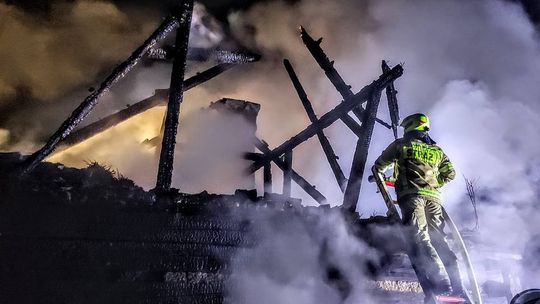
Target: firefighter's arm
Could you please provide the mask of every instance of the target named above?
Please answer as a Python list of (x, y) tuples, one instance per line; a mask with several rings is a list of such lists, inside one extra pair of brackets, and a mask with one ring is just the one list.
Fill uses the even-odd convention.
[(374, 167), (378, 172), (383, 173), (387, 170), (393, 165), (397, 158), (398, 152), (398, 146), (399, 146), (397, 141), (395, 141), (387, 147), (377, 159), (375, 162)]
[(452, 164), (447, 155), (443, 153), (443, 158), (439, 166), (439, 173), (438, 180), (440, 185), (442, 186), (447, 183), (451, 181), (455, 178), (456, 173), (454, 168)]

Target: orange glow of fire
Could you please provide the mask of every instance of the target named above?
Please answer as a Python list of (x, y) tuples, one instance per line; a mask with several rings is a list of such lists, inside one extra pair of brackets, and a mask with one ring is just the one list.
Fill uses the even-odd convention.
[(155, 146), (144, 144), (144, 140), (150, 140), (159, 136), (165, 110), (165, 107), (156, 107), (129, 119), (76, 145), (72, 146), (49, 157), (47, 161), (55, 163), (61, 163), (68, 166), (79, 168), (86, 167), (88, 162), (92, 161), (96, 161), (100, 163), (112, 165), (121, 171), (128, 169), (126, 166), (130, 166), (134, 157), (153, 158), (157, 149)]

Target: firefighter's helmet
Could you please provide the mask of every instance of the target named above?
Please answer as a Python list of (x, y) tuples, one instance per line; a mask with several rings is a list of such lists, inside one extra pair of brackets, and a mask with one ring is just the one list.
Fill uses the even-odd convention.
[(417, 114), (413, 114), (408, 116), (404, 118), (400, 126), (404, 128), (404, 132), (407, 133), (413, 131), (428, 131), (430, 127), (430, 124), (429, 119), (426, 114), (418, 113)]

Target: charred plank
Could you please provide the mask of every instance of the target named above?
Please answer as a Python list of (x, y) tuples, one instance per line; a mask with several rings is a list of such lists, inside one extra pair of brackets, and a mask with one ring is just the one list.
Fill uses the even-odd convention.
[(183, 100), (183, 83), (186, 63), (186, 59), (193, 8), (193, 0), (184, 0), (179, 8), (177, 8), (176, 15), (180, 23), (176, 35), (176, 50), (173, 64), (169, 97), (165, 121), (165, 126), (161, 150), (156, 186), (156, 193), (165, 192), (169, 190), (171, 185), (174, 157), (174, 150), (176, 142), (176, 135), (179, 122), (180, 106)]
[(403, 68), (399, 65), (391, 69), (388, 73), (382, 74), (379, 78), (369, 85), (365, 87), (351, 98), (347, 98), (342, 102), (338, 104), (335, 108), (322, 116), (316, 121), (294, 136), (273, 150), (266, 154), (265, 159), (254, 163), (248, 168), (248, 172), (253, 173), (268, 162), (275, 161), (286, 152), (293, 149), (307, 140), (317, 134), (318, 130), (326, 128), (342, 117), (365, 100), (371, 97), (375, 91), (384, 89), (389, 83), (401, 76), (403, 72)]
[[(316, 41), (311, 37), (303, 27), (301, 27), (301, 37), (304, 43), (312, 55), (319, 65), (324, 71), (327, 77), (342, 96), (344, 98), (349, 98), (354, 96), (350, 85), (346, 84), (343, 79), (334, 67), (334, 62), (329, 59), (320, 46), (322, 38)], [(363, 114), (365, 110), (360, 105), (352, 110), (356, 117), (362, 122)], [(376, 117), (376, 121), (382, 125), (390, 129), (390, 125)]]
[(61, 125), (57, 131), (52, 135), (44, 146), (27, 158), (22, 165), (21, 172), (24, 174), (29, 172), (35, 168), (35, 166), (53, 152), (59, 142), (68, 136), (82, 121), (93, 109), (97, 105), (100, 98), (109, 91), (111, 87), (133, 69), (148, 51), (159, 41), (167, 36), (174, 28), (178, 26), (178, 19), (174, 16), (169, 16), (140, 47), (135, 50), (128, 59), (115, 68), (111, 74), (101, 83), (100, 87), (89, 95), (85, 99)]
[[(344, 191), (347, 183), (347, 179), (346, 179), (342, 170), (337, 161), (337, 157), (328, 139), (325, 135), (323, 130), (318, 130), (317, 135), (328, 162), (330, 166), (338, 184), (341, 190)], [(284, 60), (284, 65), (294, 86), (308, 116), (312, 124), (317, 121), (317, 117), (309, 99), (293, 68), (291, 64), (288, 60)]]
[(291, 196), (292, 176), (293, 151), (290, 151), (284, 154), (283, 160), (285, 164), (285, 167), (283, 171), (283, 195), (289, 197)]
[(374, 127), (376, 115), (382, 91), (380, 90), (384, 89), (380, 87), (373, 90), (372, 94), (368, 102), (362, 118), (363, 119), (362, 128), (362, 136), (358, 139), (352, 165), (348, 184), (344, 194), (343, 207), (346, 210), (352, 213), (356, 211), (357, 203), (361, 188), (363, 176), (369, 148)]
[[(293, 169), (291, 169), (291, 177), (300, 187), (320, 204), (326, 204), (327, 200), (315, 187), (308, 182), (299, 174)], [(265, 142), (255, 137), (255, 145), (263, 154), (268, 155), (271, 151), (268, 146)], [(277, 159), (275, 162), (280, 169), (285, 170), (287, 165), (281, 159)]]
[(265, 196), (271, 193), (272, 193), (272, 176), (271, 163), (267, 163), (263, 168), (264, 191), (264, 194)]
[[(260, 55), (248, 52), (234, 51), (219, 49), (189, 48), (187, 56), (187, 61), (198, 61), (203, 62), (212, 60), (219, 63), (232, 63), (237, 64), (254, 62), (260, 60)], [(172, 61), (174, 57), (175, 47), (173, 46), (168, 46), (161, 48), (153, 48), (148, 52), (147, 57), (149, 59), (161, 61)]]
[[(71, 146), (77, 144), (126, 120), (157, 106), (161, 106), (166, 104), (165, 101), (169, 94), (169, 89), (163, 89), (161, 90), (156, 90), (155, 95), (130, 106), (131, 107), (126, 108), (88, 125), (75, 131), (65, 138), (62, 143), (62, 146)], [(217, 76), (235, 66), (234, 64), (220, 64), (195, 75), (184, 81), (183, 88), (184, 92), (189, 90)]]
[[(386, 93), (390, 115), (394, 136), (397, 140), (398, 136), (397, 130), (399, 123), (399, 110), (397, 98), (397, 91), (395, 88), (394, 83), (392, 83), (386, 87)], [(390, 68), (384, 59), (382, 62), (382, 69), (383, 73), (389, 71)]]

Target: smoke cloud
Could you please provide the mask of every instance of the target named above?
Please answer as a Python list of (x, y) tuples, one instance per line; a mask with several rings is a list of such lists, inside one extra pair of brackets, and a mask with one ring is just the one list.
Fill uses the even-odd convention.
[[(432, 119), (432, 135), (453, 161), (458, 172), (458, 178), (444, 189), (445, 205), (463, 227), (475, 225), (470, 221), (473, 210), (465, 195), (464, 176), (477, 179), (481, 241), (503, 252), (520, 254), (528, 240), (539, 231), (538, 184), (531, 177), (531, 168), (538, 165), (537, 127), (540, 122), (538, 98), (540, 94), (536, 81), (540, 77), (538, 45), (535, 29), (520, 5), (503, 1), (417, 1), (413, 2), (399, 0), (354, 2), (344, 1), (303, 1), (293, 4), (277, 1), (260, 4), (247, 11), (232, 15), (230, 21), (239, 36), (246, 40), (251, 38), (251, 46), (257, 48), (278, 66), (280, 57), (289, 57), (296, 66), (318, 113), (326, 112), (340, 99), (300, 43), (296, 29), (301, 23), (316, 36), (325, 36), (322, 46), (332, 58), (345, 80), (357, 90), (380, 73), (379, 60), (387, 58), (392, 64), (405, 63), (405, 74), (397, 83), (402, 115), (425, 111)], [(316, 142), (312, 141), (298, 149), (297, 158), (304, 159), (295, 165), (336, 205), (342, 198)], [(348, 173), (356, 139), (341, 126), (337, 124), (326, 131), (338, 153), (342, 167)], [(360, 214), (383, 213), (384, 206), (373, 185), (364, 184), (359, 202)], [(287, 116), (280, 116), (279, 122), (303, 119), (304, 115), (300, 109), (285, 103), (296, 102), (295, 96), (289, 92), (276, 92), (271, 95), (273, 103), (283, 101), (282, 107), (289, 109)], [(369, 163), (392, 141), (391, 133), (377, 125), (372, 145)], [(275, 83), (284, 78), (277, 67), (275, 76), (265, 70), (265, 75)], [(263, 124), (261, 133), (272, 140), (277, 136), (275, 130), (268, 131)], [(485, 252), (472, 252), (479, 265)], [(291, 126), (280, 141), (295, 133), (296, 128)], [(382, 105), (379, 112), (380, 117), (389, 120)], [(535, 284), (524, 277), (523, 286)], [(508, 267), (516, 269), (515, 260)]]
[[(95, 88), (119, 63), (123, 61), (153, 32), (160, 22), (158, 8), (132, 9), (122, 12), (112, 1), (78, 0), (73, 2), (53, 1), (50, 10), (45, 14), (29, 13), (15, 6), (0, 2), (0, 43), (3, 47), (0, 51), (0, 64), (3, 72), (0, 76), (0, 127), (10, 130), (7, 142), (0, 143), (2, 150), (15, 149), (29, 153), (37, 147), (34, 143), (44, 141), (84, 98), (91, 87)], [(169, 65), (156, 63), (149, 66), (141, 64), (106, 96), (87, 120), (95, 120), (121, 109), (129, 104), (151, 95), (155, 89), (168, 87), (170, 71)], [(190, 45), (194, 47), (213, 47), (224, 41), (223, 25), (208, 15), (204, 7), (197, 4), (194, 8)], [(162, 43), (173, 44), (174, 36)]]
[[(302, 23), (315, 36), (325, 36), (322, 46), (335, 61), (337, 68), (354, 89), (358, 90), (378, 75), (380, 59), (388, 59), (392, 64), (405, 63), (406, 73), (397, 83), (402, 114), (418, 112), (426, 112), (433, 115), (433, 135), (449, 153), (450, 157), (459, 164), (462, 158), (471, 161), (460, 172), (468, 176), (487, 171), (496, 163), (500, 166), (511, 166), (529, 163), (521, 157), (511, 163), (501, 158), (514, 155), (513, 149), (519, 149), (531, 158), (535, 157), (539, 147), (532, 143), (524, 145), (524, 141), (535, 136), (532, 129), (538, 121), (538, 104), (532, 101), (539, 93), (533, 84), (538, 72), (537, 45), (534, 29), (519, 5), (498, 1), (481, 1), (465, 4), (461, 1), (419, 1), (412, 5), (405, 1), (376, 1), (355, 5), (349, 1), (320, 2), (316, 1), (304, 1), (291, 6), (282, 2), (272, 2), (256, 6), (249, 11), (231, 16), (231, 20), (239, 31), (248, 24), (257, 28), (251, 44), (270, 57), (290, 57), (297, 68), (318, 113), (322, 113), (334, 106), (339, 98), (298, 39), (297, 26)], [(330, 129), (329, 136), (336, 139), (343, 165), (346, 170), (354, 149), (354, 138), (340, 128)], [(378, 125), (371, 155), (375, 156), (391, 140), (389, 132)], [(475, 155), (494, 155), (491, 160), (471, 160), (460, 143), (461, 139), (479, 142)], [(273, 95), (274, 100), (296, 101), (293, 91), (281, 96)], [(460, 114), (469, 113), (468, 117), (486, 110), (483, 117), (465, 120)], [(468, 90), (460, 90), (464, 85), (480, 93), (475, 96), (463, 96)], [(378, 115), (386, 119), (386, 108), (382, 104)], [(456, 111), (457, 116), (446, 116), (445, 111)], [(303, 115), (302, 110), (288, 115)], [(491, 121), (490, 127), (485, 125), (485, 118)], [(468, 127), (476, 134), (466, 134)], [(521, 145), (508, 144), (512, 141)], [(505, 151), (497, 151), (503, 146)], [(509, 172), (516, 171), (506, 167)], [(507, 184), (505, 179), (500, 184)]]
[[(366, 289), (365, 262), (377, 260), (377, 254), (356, 237), (349, 232), (349, 227), (339, 212), (330, 212), (323, 214), (312, 214), (309, 222), (304, 217), (280, 214), (264, 214), (261, 220), (261, 214), (249, 215), (250, 220), (256, 219), (257, 226), (253, 232), (259, 241), (254, 248), (242, 252), (235, 257), (235, 262), (232, 266), (234, 270), (227, 283), (226, 303), (260, 303), (264, 304), (283, 303), (317, 304), (346, 303), (378, 303)], [(348, 280), (351, 288), (344, 302), (342, 292), (327, 280), (328, 263), (324, 260), (331, 261), (332, 267), (337, 267)]]
[[(274, 147), (307, 126), (308, 119), (281, 64), (283, 58), (291, 59), (319, 116), (334, 107), (341, 99), (299, 40), (297, 28), (302, 24), (315, 37), (324, 36), (323, 46), (346, 81), (357, 91), (380, 75), (380, 60), (387, 59), (392, 65), (404, 63), (406, 74), (396, 83), (402, 116), (425, 111), (432, 119), (432, 135), (453, 161), (459, 175), (478, 179), (477, 189), (482, 240), (505, 251), (520, 254), (531, 235), (539, 231), (538, 182), (532, 175), (538, 168), (540, 147), (536, 139), (540, 116), (540, 88), (536, 83), (540, 75), (540, 56), (536, 30), (519, 4), (500, 0), (442, 0), (328, 1), (265, 1), (229, 16), (230, 31), (235, 38), (263, 55), (263, 62), (236, 68), (205, 86), (190, 91), (182, 108), (182, 115), (188, 116), (199, 108), (224, 96), (253, 101), (262, 105), (259, 117), (259, 135)], [(37, 20), (10, 6), (0, 4), (2, 26), (1, 45), (16, 45), (0, 50), (0, 59), (8, 72), (0, 76), (0, 101), (13, 100), (5, 96), (17, 96), (21, 85), (31, 84), (28, 95), (48, 100), (58, 98), (99, 73), (96, 62), (111, 63), (122, 58), (141, 41), (155, 23), (133, 21), (108, 2), (78, 1), (73, 4), (60, 6), (57, 11), (62, 13), (53, 21)], [(315, 138), (295, 149), (294, 167), (330, 199), (333, 205), (341, 204), (342, 196)], [(168, 87), (169, 66), (153, 65), (130, 77), (110, 98), (117, 108), (126, 102), (119, 96), (128, 91), (131, 102), (147, 97), (157, 87)], [(472, 208), (466, 198), (464, 181), (459, 177), (443, 189), (445, 205), (462, 226), (474, 226), (469, 220)], [(355, 136), (339, 122), (326, 130), (345, 173), (349, 172), (356, 141)], [(374, 186), (364, 182), (358, 210), (361, 214), (383, 213), (385, 208)], [(129, 161), (125, 168), (147, 166), (137, 157), (124, 157), (140, 147), (134, 144), (116, 148), (107, 155), (110, 164), (118, 166), (111, 153), (117, 153), (118, 162)], [(368, 166), (393, 139), (390, 131), (376, 125)], [(157, 134), (163, 116), (145, 113), (146, 119), (128, 132)], [(126, 134), (120, 133), (87, 151), (101, 151)], [(180, 127), (195, 132), (186, 138), (196, 138), (197, 121), (187, 119)], [(64, 55), (58, 48), (63, 41), (82, 40)], [(314, 203), (299, 188), (293, 188), (294, 195), (304, 198), (306, 204)], [(386, 106), (381, 102), (379, 117), (389, 122)], [(115, 47), (111, 52), (101, 47), (107, 42)], [(96, 154), (81, 154), (76, 157), (97, 158)], [(217, 143), (206, 148), (219, 152)], [(242, 173), (241, 168), (229, 174), (236, 176)], [(148, 172), (155, 172), (155, 164), (148, 166)], [(140, 176), (134, 171), (131, 177), (137, 180)], [(182, 163), (190, 163), (192, 159), (184, 158)]]
[[(28, 14), (13, 6), (0, 3), (1, 28), (0, 43), (4, 46), (0, 52), (0, 64), (4, 72), (0, 78), (0, 100), (6, 100), (15, 95), (20, 88), (27, 88), (31, 97), (47, 101), (51, 101), (84, 84), (90, 83), (101, 71), (102, 67), (113, 64), (130, 53), (146, 34), (150, 33), (152, 24), (132, 21), (111, 3), (100, 1), (77, 1), (70, 4), (55, 4), (50, 16), (41, 18)], [(68, 42), (70, 47), (65, 47)]]

